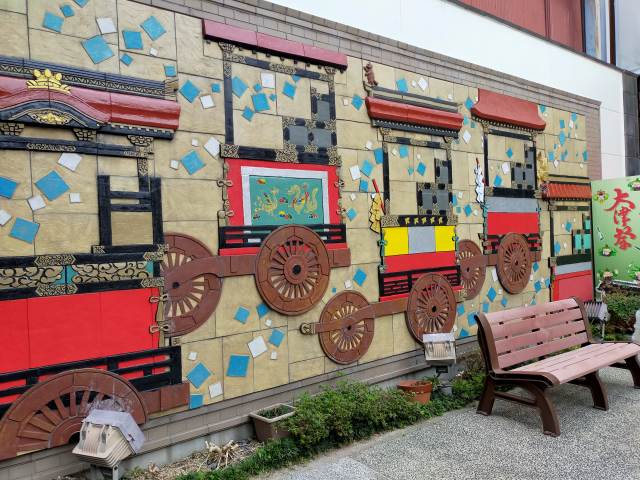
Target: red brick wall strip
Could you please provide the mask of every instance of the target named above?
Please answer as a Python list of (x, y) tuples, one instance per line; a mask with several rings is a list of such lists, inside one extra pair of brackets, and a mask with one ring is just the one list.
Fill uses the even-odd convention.
[(537, 105), (533, 102), (483, 89), (478, 89), (478, 101), (471, 109), (472, 114), (482, 119), (513, 125), (535, 130), (544, 130), (546, 123), (539, 115)]
[(209, 20), (203, 20), (203, 30), (205, 38), (220, 41), (225, 41), (249, 48), (283, 56), (310, 61), (314, 63), (324, 64), (343, 69), (347, 68), (347, 55), (338, 52), (262, 33), (257, 32), (226, 24)]
[(370, 118), (407, 123), (415, 125), (428, 126), (449, 129), (458, 131), (461, 128), (463, 120), (463, 116), (458, 113), (450, 112), (412, 105), (371, 97), (367, 97), (366, 102), (368, 113)]

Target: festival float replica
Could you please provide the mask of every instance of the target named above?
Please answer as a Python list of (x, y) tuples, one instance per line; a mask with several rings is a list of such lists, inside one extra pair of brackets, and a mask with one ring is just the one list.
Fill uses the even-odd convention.
[[(91, 408), (98, 405), (129, 412), (142, 427), (150, 418), (221, 403), (251, 394), (267, 396), (276, 387), (304, 388), (304, 384), (346, 367), (356, 370), (375, 360), (406, 358), (422, 349), (423, 334), (454, 332), (459, 339), (476, 335), (474, 314), (570, 296), (591, 297), (591, 224), (584, 116), (501, 94), (433, 78), (428, 71), (410, 72), (297, 42), (128, 2), (118, 2), (120, 25), (88, 4), (66, 17), (38, 8), (29, 9), (30, 57), (0, 51), (0, 141), (0, 314), (4, 323), (4, 346), (0, 353), (0, 460), (73, 442)], [(56, 38), (68, 54), (51, 54)], [(80, 27), (86, 38), (64, 34)]]

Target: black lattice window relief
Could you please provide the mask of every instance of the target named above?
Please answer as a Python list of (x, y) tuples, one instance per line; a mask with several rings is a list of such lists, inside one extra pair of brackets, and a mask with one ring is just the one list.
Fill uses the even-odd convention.
[[(485, 184), (491, 189), (488, 193), (497, 196), (533, 197), (537, 187), (536, 170), (536, 145), (533, 134), (513, 131), (500, 128), (493, 128), (486, 126), (484, 136), (484, 150)], [(506, 160), (497, 160), (498, 152), (492, 152), (490, 146), (492, 137), (501, 137), (505, 139), (505, 150)], [(504, 167), (505, 163), (509, 168)]]
[(125, 191), (112, 188), (110, 176), (99, 175), (97, 179), (98, 191), (99, 229), (100, 245), (93, 248), (104, 251), (129, 251), (134, 245), (155, 245), (163, 243), (164, 239), (163, 234), (161, 200), (161, 178), (143, 176), (138, 179), (139, 190), (133, 191)]
[[(225, 125), (225, 143), (222, 147), (222, 157), (294, 163), (306, 163), (332, 165), (337, 165), (337, 146), (334, 80), (335, 68), (299, 62), (281, 57), (279, 63), (274, 62), (274, 57), (258, 52), (249, 52), (233, 45), (222, 42), (223, 58)], [(258, 123), (261, 114), (280, 119), (280, 125), (269, 123), (269, 134), (282, 136), (282, 148), (265, 147), (264, 143), (249, 144), (253, 140), (237, 130), (241, 121), (244, 129)], [(289, 111), (281, 106), (286, 102), (294, 102), (298, 105), (304, 104), (302, 109), (294, 108)], [(306, 113), (301, 115), (301, 109)]]
[(572, 231), (572, 244), (573, 254), (586, 254), (591, 252), (592, 246), (592, 241), (591, 218), (589, 214), (582, 214), (582, 229)]

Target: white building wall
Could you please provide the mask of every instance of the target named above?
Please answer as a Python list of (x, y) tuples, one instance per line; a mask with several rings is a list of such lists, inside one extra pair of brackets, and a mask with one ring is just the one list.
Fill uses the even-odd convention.
[(623, 99), (623, 75), (615, 69), (599, 63), (521, 31), (492, 18), (474, 12), (444, 0), (270, 0), (275, 3), (458, 59), (601, 102), (601, 143), (603, 178), (624, 177), (625, 161)]

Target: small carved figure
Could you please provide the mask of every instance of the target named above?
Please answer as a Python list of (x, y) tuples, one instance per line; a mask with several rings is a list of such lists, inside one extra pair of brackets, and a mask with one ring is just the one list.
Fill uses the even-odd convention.
[(376, 81), (375, 76), (371, 62), (369, 62), (363, 67), (364, 69), (367, 83), (372, 86), (377, 86), (378, 82)]

